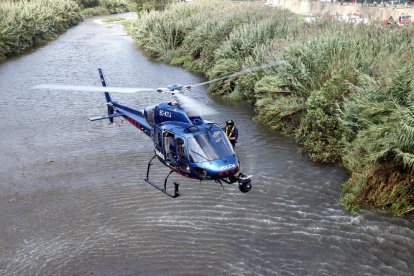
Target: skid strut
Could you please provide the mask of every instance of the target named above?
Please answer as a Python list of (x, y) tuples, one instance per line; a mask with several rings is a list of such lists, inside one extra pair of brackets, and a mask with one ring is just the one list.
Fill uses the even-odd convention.
[(145, 181), (149, 184), (151, 185), (165, 194), (173, 198), (176, 198), (180, 196), (179, 189), (179, 183), (178, 183), (174, 181), (174, 194), (172, 194), (169, 192), (168, 192), (166, 187), (168, 178), (173, 172), (173, 170), (170, 171), (166, 177), (164, 181), (164, 188), (160, 187), (154, 183), (149, 180), (149, 176), (150, 168), (153, 164), (152, 162), (155, 157), (157, 157), (157, 155), (154, 155), (148, 164), (146, 178), (143, 180)]

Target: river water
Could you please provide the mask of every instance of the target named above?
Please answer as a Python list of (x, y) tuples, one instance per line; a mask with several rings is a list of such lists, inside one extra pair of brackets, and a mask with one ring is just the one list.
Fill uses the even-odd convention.
[[(144, 182), (147, 163), (153, 155), (151, 140), (126, 122), (119, 126), (108, 126), (100, 122), (89, 122), (88, 117), (102, 115), (104, 98), (101, 93), (42, 91), (31, 89), (35, 84), (46, 83), (99, 85), (97, 68), (102, 66), (109, 86), (159, 87), (175, 83), (191, 84), (204, 80), (182, 69), (151, 61), (135, 47), (132, 39), (124, 34), (121, 25), (95, 23), (96, 18), (86, 20), (47, 45), (25, 55), (0, 64), (0, 139), (0, 151), (3, 163), (0, 169), (0, 275), (316, 275), (414, 275), (414, 217), (400, 218), (383, 216), (367, 211), (355, 216), (347, 212), (336, 203), (340, 196), (340, 184), (347, 178), (346, 171), (336, 166), (322, 166), (311, 162), (298, 152), (297, 145), (290, 139), (263, 128), (252, 121), (252, 108), (248, 105), (210, 99), (203, 88), (187, 94), (220, 111), (207, 118), (222, 124), (228, 119), (234, 119), (240, 131), (240, 138), (236, 149), (241, 159), (243, 171), (254, 175), (252, 192), (241, 194), (235, 185), (225, 185), (224, 190), (216, 183), (194, 181), (178, 176), (169, 178), (180, 182), (181, 197), (174, 199), (167, 197)], [(169, 98), (164, 95), (143, 93), (114, 95), (121, 103), (140, 108)], [(169, 170), (161, 166), (153, 166), (153, 179), (161, 183)]]

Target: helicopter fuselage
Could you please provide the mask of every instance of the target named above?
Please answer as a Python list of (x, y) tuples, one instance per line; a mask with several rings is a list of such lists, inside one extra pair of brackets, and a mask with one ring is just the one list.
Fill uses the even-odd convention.
[(159, 161), (181, 175), (202, 180), (216, 180), (228, 178), (233, 176), (240, 170), (240, 162), (223, 130), (219, 125), (212, 123), (206, 123), (200, 116), (189, 114), (177, 104), (173, 102), (169, 103), (161, 103), (155, 106), (148, 107), (142, 112), (112, 101), (107, 104), (113, 109), (113, 116), (122, 116), (128, 121), (148, 136), (151, 137), (154, 144), (154, 153), (158, 157)]
[[(92, 118), (91, 121), (107, 119), (112, 123), (115, 117), (123, 117), (141, 131), (152, 139), (154, 146), (154, 156), (148, 164), (145, 181), (168, 196), (175, 198), (181, 195), (178, 191), (179, 183), (174, 182), (174, 194), (167, 191), (167, 181), (170, 174), (175, 172), (184, 176), (201, 180), (214, 180), (219, 183), (224, 182), (230, 184), (238, 182), (239, 190), (244, 193), (251, 190), (251, 176), (245, 175), (240, 172), (240, 163), (229, 140), (220, 125), (204, 121), (193, 106), (183, 108), (177, 101), (175, 96), (173, 102), (163, 103), (145, 108), (143, 112), (118, 103), (112, 100), (109, 92), (104, 92), (106, 100), (108, 115)], [(170, 168), (170, 172), (165, 179), (163, 188), (156, 184), (149, 179), (150, 168), (155, 157), (162, 163)], [(184, 86), (176, 85), (166, 87), (174, 94), (182, 90)], [(103, 87), (106, 88), (106, 83), (101, 69), (98, 69)]]
[[(249, 192), (252, 187), (250, 179), (252, 175), (246, 175), (240, 172), (240, 163), (227, 136), (218, 124), (206, 122), (199, 114), (212, 114), (212, 108), (204, 106), (181, 94), (196, 87), (260, 70), (285, 63), (282, 60), (257, 66), (219, 78), (191, 85), (181, 85), (177, 84), (169, 85), (163, 88), (137, 88), (107, 87), (105, 79), (101, 68), (98, 69), (102, 87), (75, 85), (49, 84), (39, 85), (33, 87), (39, 89), (75, 90), (89, 92), (104, 92), (107, 108), (107, 115), (90, 118), (89, 121), (106, 120), (113, 124), (115, 117), (122, 117), (152, 139), (154, 146), (154, 157), (149, 161), (145, 181), (164, 193), (175, 198), (180, 196), (178, 189), (179, 183), (174, 182), (174, 194), (167, 192), (167, 182), (169, 175), (173, 172), (192, 178), (203, 180), (215, 180), (215, 182), (232, 184), (238, 182), (239, 190), (244, 193)], [(162, 103), (146, 108), (142, 111), (126, 106), (112, 100), (110, 93), (135, 93), (144, 91), (150, 91), (162, 93), (167, 92), (173, 95), (174, 101), (167, 103)], [(170, 168), (170, 172), (164, 181), (164, 186), (160, 187), (149, 179), (150, 168), (153, 164), (152, 162), (156, 157), (165, 165)]]

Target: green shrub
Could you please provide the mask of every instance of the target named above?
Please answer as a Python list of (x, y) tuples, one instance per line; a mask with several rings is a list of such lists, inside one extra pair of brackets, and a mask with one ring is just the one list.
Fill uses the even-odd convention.
[(138, 12), (144, 11), (155, 10), (163, 10), (170, 4), (174, 2), (180, 2), (176, 0), (131, 0), (135, 5), (136, 8)]
[(98, 6), (100, 4), (100, 0), (74, 0), (80, 7), (85, 8), (89, 8)]
[(96, 16), (101, 15), (105, 15), (109, 14), (109, 11), (104, 7), (100, 5), (98, 6), (93, 7), (89, 8), (86, 8), (82, 10), (81, 11), (81, 15), (84, 17)]
[(123, 13), (128, 11), (128, 1), (126, 0), (100, 0), (100, 5), (104, 7), (110, 14), (114, 14)]
[(70, 0), (36, 0), (28, 1), (25, 0), (17, 2), (0, 2), (0, 13), (2, 16), (0, 23), (0, 59), (21, 53), (55, 37), (70, 27), (78, 23), (81, 19), (78, 5), (74, 2)]
[[(352, 173), (350, 183), (350, 188), (344, 190), (347, 199), (344, 205), (349, 208), (356, 205), (365, 206), (371, 206), (385, 210), (401, 215), (414, 210), (414, 109), (413, 100), (414, 94), (412, 72), (412, 66), (408, 66), (394, 72), (391, 80), (381, 85), (367, 76), (361, 78), (360, 86), (354, 88), (350, 97), (345, 100), (341, 115), (341, 122), (348, 134), (344, 138), (345, 149), (343, 156), (344, 164)], [(360, 192), (352, 191), (353, 183), (362, 183), (362, 188)]]

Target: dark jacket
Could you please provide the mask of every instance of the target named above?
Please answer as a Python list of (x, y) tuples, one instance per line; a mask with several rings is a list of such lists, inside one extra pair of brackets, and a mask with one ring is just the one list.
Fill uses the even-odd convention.
[(232, 145), (235, 146), (236, 142), (237, 144), (238, 134), (238, 129), (233, 125), (228, 125), (230, 126), (226, 126), (224, 130)]

